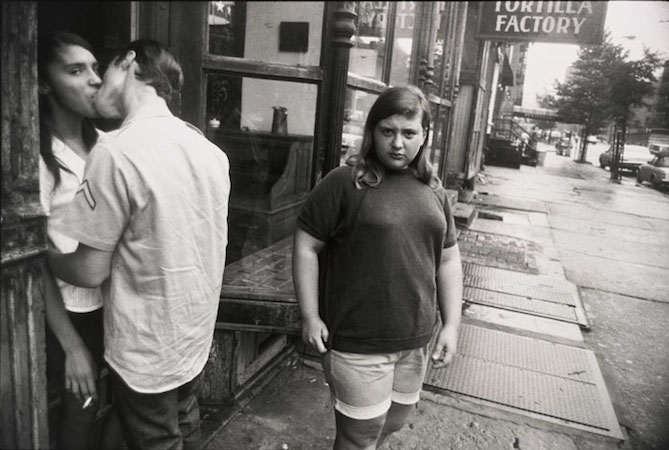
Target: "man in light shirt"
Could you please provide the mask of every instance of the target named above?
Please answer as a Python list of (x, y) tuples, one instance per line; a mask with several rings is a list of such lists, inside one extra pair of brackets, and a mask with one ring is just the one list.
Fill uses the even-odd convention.
[(130, 448), (197, 448), (200, 444), (199, 411), (197, 402), (198, 380), (207, 360), (213, 337), (226, 255), (228, 201), (230, 192), (229, 163), (226, 155), (195, 128), (172, 115), (166, 104), (184, 83), (181, 69), (170, 49), (156, 41), (139, 39), (117, 53), (106, 72), (94, 105), (103, 118), (123, 118), (121, 128), (98, 141), (89, 156), (82, 183), (68, 212), (62, 231), (79, 242), (77, 250), (69, 255), (49, 251), (49, 265), (56, 276), (76, 285), (90, 287), (102, 285), (104, 298), (105, 358), (111, 368), (112, 386), (125, 438)]

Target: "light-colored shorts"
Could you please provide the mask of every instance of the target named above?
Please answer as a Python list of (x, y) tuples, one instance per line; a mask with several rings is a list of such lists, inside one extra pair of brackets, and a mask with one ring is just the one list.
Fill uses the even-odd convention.
[(360, 354), (330, 350), (321, 358), (326, 380), (329, 384), (333, 399), (335, 409), (344, 415), (353, 419), (364, 420), (375, 418), (385, 414), (393, 402), (405, 405), (418, 403), (428, 363), (428, 345), (421, 348), (391, 353), (377, 354)]

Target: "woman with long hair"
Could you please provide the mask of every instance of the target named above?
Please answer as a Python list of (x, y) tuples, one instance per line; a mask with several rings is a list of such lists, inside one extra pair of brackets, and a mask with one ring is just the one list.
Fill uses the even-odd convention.
[[(47, 232), (50, 243), (64, 253), (75, 252), (78, 243), (53, 229), (54, 224), (63, 220), (66, 208), (76, 194), (83, 177), (85, 162), (99, 135), (91, 119), (98, 117), (93, 102), (101, 83), (98, 71), (98, 62), (89, 43), (78, 35), (67, 32), (59, 32), (38, 41), (38, 84), (40, 119), (40, 181), (41, 201), (48, 213)], [(100, 444), (91, 431), (99, 408), (98, 377), (103, 361), (103, 346), (102, 296), (100, 288), (90, 289), (74, 286), (54, 278), (45, 266), (45, 292), (47, 331), (47, 378), (59, 380), (62, 402), (57, 421), (58, 448), (99, 448)]]
[[(430, 120), (429, 105), (422, 92), (415, 86), (398, 86), (384, 91), (375, 102), (367, 116), (359, 162), (354, 167), (342, 166), (327, 174), (311, 193), (299, 216), (293, 251), (293, 277), (302, 319), (302, 336), (305, 343), (322, 353), (322, 363), (334, 402), (336, 425), (335, 449), (377, 449), (389, 435), (402, 427), (419, 398), (429, 358), (437, 368), (450, 363), (456, 351), (463, 288), (461, 261), (456, 239), (454, 219), (445, 191), (428, 160), (427, 146)], [(436, 332), (437, 336), (432, 350), (427, 347)], [(442, 318), (439, 326), (437, 310)]]

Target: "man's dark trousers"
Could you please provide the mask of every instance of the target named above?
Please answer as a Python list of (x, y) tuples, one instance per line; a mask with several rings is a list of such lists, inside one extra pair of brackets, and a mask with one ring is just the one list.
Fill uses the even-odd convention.
[(130, 449), (201, 449), (201, 439), (199, 409), (197, 398), (201, 375), (197, 376), (191, 381), (177, 388), (163, 393), (151, 394), (140, 393), (131, 389), (114, 370), (110, 370), (114, 400), (120, 420), (123, 433), (127, 444)]

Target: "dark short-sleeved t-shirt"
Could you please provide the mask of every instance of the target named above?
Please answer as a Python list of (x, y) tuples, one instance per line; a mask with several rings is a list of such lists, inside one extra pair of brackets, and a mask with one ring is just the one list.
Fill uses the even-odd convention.
[(421, 347), (430, 340), (437, 319), (436, 278), (442, 250), (456, 244), (454, 219), (444, 189), (435, 190), (416, 178), (412, 170), (388, 173), (380, 187), (355, 189), (350, 167), (340, 167), (329, 173), (312, 191), (298, 218), (298, 227), (326, 244), (325, 258), (321, 258), (321, 274), (319, 300), (320, 314), (330, 332), (330, 347), (339, 351), (362, 353), (392, 352)]

